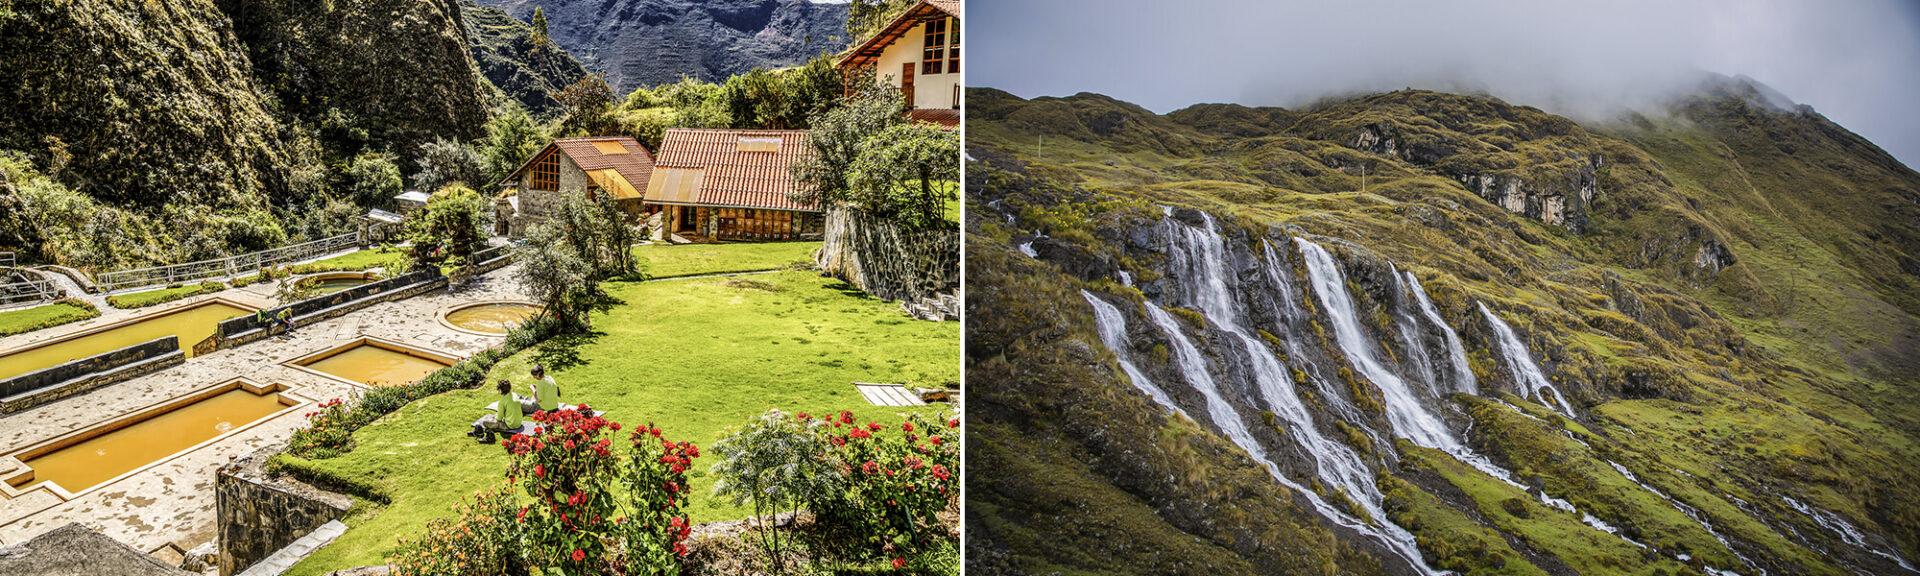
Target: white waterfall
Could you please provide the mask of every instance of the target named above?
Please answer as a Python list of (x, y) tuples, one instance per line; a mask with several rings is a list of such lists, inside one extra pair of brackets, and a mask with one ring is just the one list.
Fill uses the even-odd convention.
[(1295, 238), (1303, 255), (1312, 285), (1332, 326), (1336, 342), (1357, 372), (1381, 390), (1388, 419), (1395, 433), (1425, 447), (1460, 453), (1464, 448), (1439, 417), (1428, 411), (1405, 380), (1381, 363), (1376, 355), (1373, 344), (1366, 336), (1357, 316), (1358, 312), (1346, 288), (1344, 277), (1333, 257), (1318, 245), (1301, 238)]
[(1293, 368), (1299, 369), (1319, 391), (1323, 406), (1336, 410), (1338, 417), (1350, 423), (1362, 423), (1358, 426), (1377, 442), (1385, 440), (1364, 423), (1367, 419), (1352, 402), (1347, 401), (1330, 382), (1319, 366), (1309, 361), (1298, 330), (1294, 328), (1306, 315), (1290, 282), (1291, 267), (1273, 247), (1271, 243), (1261, 242), (1264, 259), (1263, 269), (1271, 285), (1279, 294), (1277, 299), (1282, 317), (1282, 325), (1273, 333), (1282, 340), (1285, 354), (1294, 361)]
[[(1642, 481), (1627, 468), (1608, 459), (1607, 463), (1626, 478), (1642, 488), (1664, 499), (1673, 507), (1702, 527), (1733, 555), (1748, 567), (1757, 570), (1761, 576), (1766, 576), (1766, 571), (1758, 566), (1750, 559), (1732, 547), (1731, 543), (1707, 521), (1704, 515), (1697, 509), (1680, 501)], [(1733, 572), (1725, 570), (1714, 570), (1718, 573), (1739, 575)]]
[(1089, 292), (1082, 290), (1082, 295), (1094, 309), (1097, 332), (1102, 341), (1112, 352), (1133, 385), (1162, 406), (1185, 415), (1184, 411), (1161, 389), (1132, 362), (1130, 350), (1127, 340), (1125, 318), (1118, 309)]
[[(1227, 286), (1222, 263), (1227, 261), (1223, 240), (1209, 214), (1201, 213), (1207, 227), (1203, 231), (1171, 220), (1165, 221), (1173, 244), (1169, 250), (1169, 269), (1182, 284), (1183, 294), (1213, 327), (1239, 340), (1258, 391), (1269, 410), (1287, 423), (1287, 434), (1314, 460), (1318, 479), (1341, 492), (1379, 522), (1368, 524), (1322, 502), (1315, 493), (1302, 490), (1323, 515), (1340, 524), (1376, 538), (1424, 572), (1429, 572), (1410, 533), (1388, 521), (1380, 503), (1384, 499), (1374, 484), (1372, 471), (1350, 447), (1322, 436), (1294, 388), (1290, 375), (1259, 338), (1252, 337), (1240, 324), (1241, 313)], [(1149, 307), (1149, 315), (1176, 344), (1175, 351), (1190, 382), (1198, 388), (1203, 377), (1209, 389), (1213, 387), (1211, 376), (1207, 375), (1197, 353), (1168, 313), (1157, 307)], [(1269, 463), (1271, 473), (1290, 487), (1300, 489)], [(1190, 352), (1194, 363), (1186, 361), (1183, 350)], [(1209, 399), (1211, 413), (1213, 400), (1218, 397), (1217, 391)], [(1244, 435), (1244, 424), (1234, 423)], [(1250, 453), (1265, 454), (1244, 446)]]
[(1474, 395), (1479, 393), (1476, 379), (1467, 361), (1462, 342), (1457, 333), (1440, 315), (1417, 278), (1411, 271), (1403, 271), (1405, 279), (1415, 297), (1423, 315), (1427, 320), (1440, 328), (1443, 334), (1456, 384), (1456, 391)]
[(1865, 536), (1855, 527), (1844, 519), (1828, 511), (1806, 505), (1790, 497), (1783, 497), (1784, 501), (1822, 527), (1839, 535), (1847, 544), (1892, 561), (1908, 571), (1920, 573), (1903, 558), (1871, 546), (1865, 540)]
[[(1511, 327), (1497, 317), (1482, 303), (1478, 303), (1479, 309), (1495, 331), (1503, 360), (1518, 382), (1533, 400), (1545, 404), (1570, 418), (1574, 417), (1571, 406), (1541, 371), (1533, 360), (1525, 344), (1521, 342)], [(1542, 393), (1551, 393), (1551, 399)]]

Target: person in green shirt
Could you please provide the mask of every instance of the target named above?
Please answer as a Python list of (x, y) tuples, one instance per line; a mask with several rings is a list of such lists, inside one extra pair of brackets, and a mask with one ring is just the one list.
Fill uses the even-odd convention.
[(292, 322), (292, 315), (289, 307), (287, 308), (282, 308), (278, 315), (277, 322), (285, 327), (287, 335), (292, 333), (294, 326)]
[(499, 379), (496, 388), (499, 395), (497, 405), (497, 413), (483, 416), (476, 426), (476, 432), (485, 435), (480, 438), (483, 443), (490, 442), (493, 437), (492, 431), (505, 431), (518, 430), (523, 422), (522, 406), (512, 394), (512, 385), (508, 379)]
[(542, 365), (536, 364), (530, 369), (530, 374), (534, 381), (531, 385), (532, 390), (538, 409), (544, 411), (554, 411), (560, 407), (560, 391), (556, 382), (550, 377), (546, 375)]

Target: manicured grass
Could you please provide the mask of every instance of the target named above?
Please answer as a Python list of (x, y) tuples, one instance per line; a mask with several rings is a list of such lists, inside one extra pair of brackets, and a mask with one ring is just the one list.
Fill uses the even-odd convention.
[(697, 275), (774, 270), (786, 268), (790, 264), (798, 262), (810, 264), (813, 260), (813, 253), (821, 247), (821, 242), (770, 242), (766, 243), (730, 243), (673, 245), (657, 244), (633, 247), (635, 258), (642, 262), (648, 275), (654, 278), (667, 278)]
[(227, 288), (226, 285), (214, 281), (177, 287), (118, 295), (108, 296), (107, 300), (110, 305), (124, 309), (147, 307), (201, 294), (216, 292)]
[[(851, 386), (851, 382), (907, 382), (935, 388), (959, 378), (959, 324), (912, 321), (892, 307), (833, 280), (807, 272), (784, 272), (753, 277), (754, 285), (723, 278), (608, 284), (607, 293), (625, 304), (593, 317), (597, 335), (554, 340), (499, 363), (487, 379), (508, 378), (524, 388), (530, 363), (544, 362), (563, 389), (563, 399), (609, 411), (608, 418), (629, 425), (656, 423), (672, 438), (709, 446), (729, 427), (769, 408), (820, 413), (845, 409), (863, 417), (890, 418), (906, 409), (869, 406)], [(480, 445), (463, 435), (494, 395), (476, 390), (461, 390), (417, 401), (356, 432), (357, 447), (347, 455), (310, 463), (323, 473), (361, 479), (392, 499), (386, 507), (364, 502), (345, 520), (351, 528), (340, 540), (295, 567), (291, 574), (320, 574), (348, 567), (383, 563), (398, 538), (419, 532), (429, 519), (448, 515), (459, 497), (502, 480), (508, 457), (498, 445)], [(712, 498), (711, 458), (700, 459), (692, 476), (692, 521), (703, 522), (741, 518), (748, 513)]]
[(355, 271), (383, 267), (391, 271), (404, 268), (408, 257), (400, 248), (384, 249), (372, 248), (292, 267), (295, 273), (308, 273), (326, 271)]
[(99, 310), (89, 304), (75, 300), (65, 300), (25, 309), (0, 312), (0, 336), (8, 336), (93, 318), (100, 316)]

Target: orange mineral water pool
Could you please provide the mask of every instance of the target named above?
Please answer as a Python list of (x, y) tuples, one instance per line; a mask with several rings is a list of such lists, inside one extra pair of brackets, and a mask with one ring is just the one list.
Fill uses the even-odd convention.
[(364, 343), (307, 364), (306, 367), (352, 381), (373, 386), (392, 386), (408, 384), (449, 365), (440, 361), (404, 353)]
[(210, 301), (188, 308), (150, 315), (129, 323), (43, 345), (0, 354), (0, 380), (170, 335), (177, 335), (180, 347), (191, 357), (191, 346), (213, 335), (220, 321), (254, 312), (252, 310), (230, 305), (220, 301)]
[(446, 316), (447, 322), (457, 327), (476, 332), (503, 335), (538, 312), (538, 308), (532, 305), (515, 303), (498, 303), (471, 306), (451, 311)]
[(77, 493), (234, 429), (247, 425), (286, 408), (277, 392), (258, 394), (241, 387), (117, 428), (112, 431), (24, 461), (34, 471), (34, 479), (20, 488), (27, 488), (46, 482), (52, 482), (72, 493)]

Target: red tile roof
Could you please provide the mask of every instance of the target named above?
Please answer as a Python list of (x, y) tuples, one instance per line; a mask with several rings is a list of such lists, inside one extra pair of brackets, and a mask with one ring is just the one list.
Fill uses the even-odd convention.
[(953, 109), (910, 109), (903, 114), (910, 120), (935, 124), (946, 130), (953, 130), (959, 128), (961, 121), (961, 111)]
[[(557, 148), (584, 171), (613, 169), (644, 193), (644, 187), (649, 180), (656, 160), (645, 148), (632, 138), (620, 136), (557, 139), (537, 153), (495, 185), (499, 187), (515, 180), (538, 159), (547, 154), (549, 150)], [(616, 143), (626, 150), (626, 154), (608, 154), (601, 151), (595, 143)]]
[[(656, 164), (662, 170), (663, 182), (689, 169), (698, 169), (699, 175), (690, 177), (698, 189), (688, 190), (690, 197), (683, 196), (670, 187), (647, 191), (647, 201), (695, 205), (813, 211), (819, 208), (801, 205), (788, 198), (796, 186), (789, 167), (795, 162), (813, 155), (807, 132), (802, 130), (735, 130), (675, 128), (666, 130)], [(777, 138), (777, 151), (741, 151), (743, 137), (764, 146)]]
[(923, 0), (907, 10), (868, 39), (844, 55), (838, 63), (836, 67), (844, 68), (865, 66), (878, 59), (885, 49), (906, 34), (916, 24), (925, 19), (950, 16), (957, 19), (962, 17), (962, 0)]

